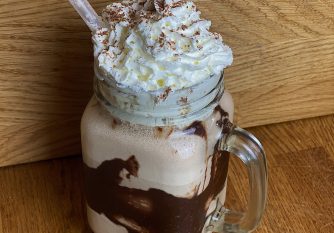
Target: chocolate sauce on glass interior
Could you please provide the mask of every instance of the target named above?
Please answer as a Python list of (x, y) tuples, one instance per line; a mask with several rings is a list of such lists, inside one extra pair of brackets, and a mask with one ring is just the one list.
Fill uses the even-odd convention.
[[(127, 229), (129, 233), (201, 233), (207, 219), (211, 217), (211, 214), (207, 215), (210, 203), (214, 200), (219, 201), (217, 197), (224, 188), (228, 169), (229, 153), (220, 150), (220, 139), (215, 144), (212, 156), (210, 180), (206, 188), (200, 193), (195, 194), (193, 197), (177, 197), (162, 190), (152, 188), (147, 190), (143, 190), (121, 186), (122, 178), (120, 174), (123, 170), (127, 171), (126, 179), (131, 179), (132, 176), (137, 177), (140, 166), (135, 155), (130, 155), (127, 160), (115, 159), (105, 161), (96, 168), (91, 168), (84, 164), (86, 196), (87, 203), (91, 209), (100, 214), (104, 214), (110, 221)], [(207, 139), (207, 133), (201, 121), (195, 121), (183, 130), (187, 134), (193, 134), (201, 137)], [(222, 132), (228, 132), (229, 128), (232, 124), (228, 121), (228, 115), (222, 108), (217, 106), (214, 111), (220, 113), (220, 119), (216, 122), (217, 126), (221, 128)]]
[[(184, 233), (201, 233), (206, 220), (206, 214), (209, 207), (208, 205), (223, 189), (225, 182), (227, 173), (229, 154), (218, 150), (218, 141), (213, 156), (211, 171), (211, 179), (209, 184), (203, 192), (198, 195), (191, 198), (186, 198), (176, 197), (161, 190), (157, 189), (150, 189), (147, 191), (120, 186), (121, 180), (120, 173), (124, 168), (129, 172), (128, 179), (137, 174), (139, 167), (135, 166), (138, 164), (135, 156), (131, 156), (128, 160), (115, 159), (103, 162), (98, 168), (94, 169), (85, 165), (86, 191), (87, 204), (98, 213), (103, 214), (114, 223), (125, 227), (129, 233), (169, 233), (173, 232)], [(124, 219), (128, 222), (134, 222), (142, 229), (135, 230), (119, 219)]]

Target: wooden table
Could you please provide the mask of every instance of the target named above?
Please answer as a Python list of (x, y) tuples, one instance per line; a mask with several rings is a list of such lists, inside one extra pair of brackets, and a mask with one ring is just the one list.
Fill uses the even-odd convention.
[[(257, 233), (277, 232), (282, 233), (330, 233), (334, 231), (334, 115), (327, 116), (252, 128), (248, 129), (262, 141), (267, 153), (269, 170), (269, 183), (268, 202), (265, 214)], [(89, 232), (85, 220), (85, 210), (82, 192), (82, 177), (81, 160), (79, 156), (70, 158), (46, 161), (0, 169), (0, 233), (68, 233)], [(232, 159), (230, 166), (228, 186), (228, 206), (232, 206), (237, 209), (241, 209), (245, 204), (247, 197), (247, 179), (246, 172), (239, 161)]]

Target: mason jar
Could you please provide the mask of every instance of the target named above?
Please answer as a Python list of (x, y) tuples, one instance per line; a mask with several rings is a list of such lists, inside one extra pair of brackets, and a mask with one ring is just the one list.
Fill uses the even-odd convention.
[[(224, 88), (224, 76), (212, 76), (204, 81), (193, 86), (177, 90), (166, 89), (154, 92), (137, 90), (117, 84), (112, 77), (106, 77), (95, 65), (94, 95), (87, 106), (82, 117), (81, 126), (82, 147), (84, 166), (88, 221), (93, 233), (192, 233), (217, 232), (246, 232), (255, 229), (259, 222), (265, 206), (267, 182), (267, 175), (265, 155), (260, 142), (251, 134), (233, 124), (233, 113), (234, 109), (232, 97)], [(240, 158), (248, 168), (250, 184), (250, 196), (246, 213), (237, 213), (224, 208), (226, 189), (226, 180), (230, 154)]]

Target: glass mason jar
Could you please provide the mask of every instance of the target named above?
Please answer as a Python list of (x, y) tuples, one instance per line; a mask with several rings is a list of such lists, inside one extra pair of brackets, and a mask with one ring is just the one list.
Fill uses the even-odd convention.
[[(86, 199), (89, 224), (94, 233), (186, 233), (223, 232), (247, 232), (255, 229), (259, 222), (265, 206), (267, 183), (267, 175), (265, 155), (260, 142), (251, 134), (233, 124), (233, 101), (231, 96), (224, 88), (224, 76), (218, 77), (212, 76), (203, 82), (188, 88), (174, 91), (167, 89), (162, 92), (137, 92), (129, 88), (120, 86), (114, 82), (112, 78), (104, 76), (95, 66), (94, 95), (87, 106), (82, 118), (81, 125), (82, 146), (84, 165)], [(224, 208), (228, 164), (230, 153), (241, 159), (248, 168), (250, 187), (250, 198), (247, 213), (237, 213)]]

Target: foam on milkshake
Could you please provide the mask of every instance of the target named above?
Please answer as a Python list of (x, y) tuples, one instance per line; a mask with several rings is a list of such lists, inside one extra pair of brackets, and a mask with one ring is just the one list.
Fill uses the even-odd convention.
[(104, 75), (115, 79), (118, 84), (142, 91), (153, 91), (168, 88), (175, 90), (191, 86), (204, 80), (211, 76), (220, 76), (224, 68), (232, 64), (232, 51), (223, 41), (221, 35), (209, 31), (211, 24), (209, 20), (201, 19), (200, 13), (192, 1), (178, 0), (127, 0), (110, 4), (103, 10), (102, 17), (105, 26), (97, 31), (93, 36), (95, 58), (101, 71)]

